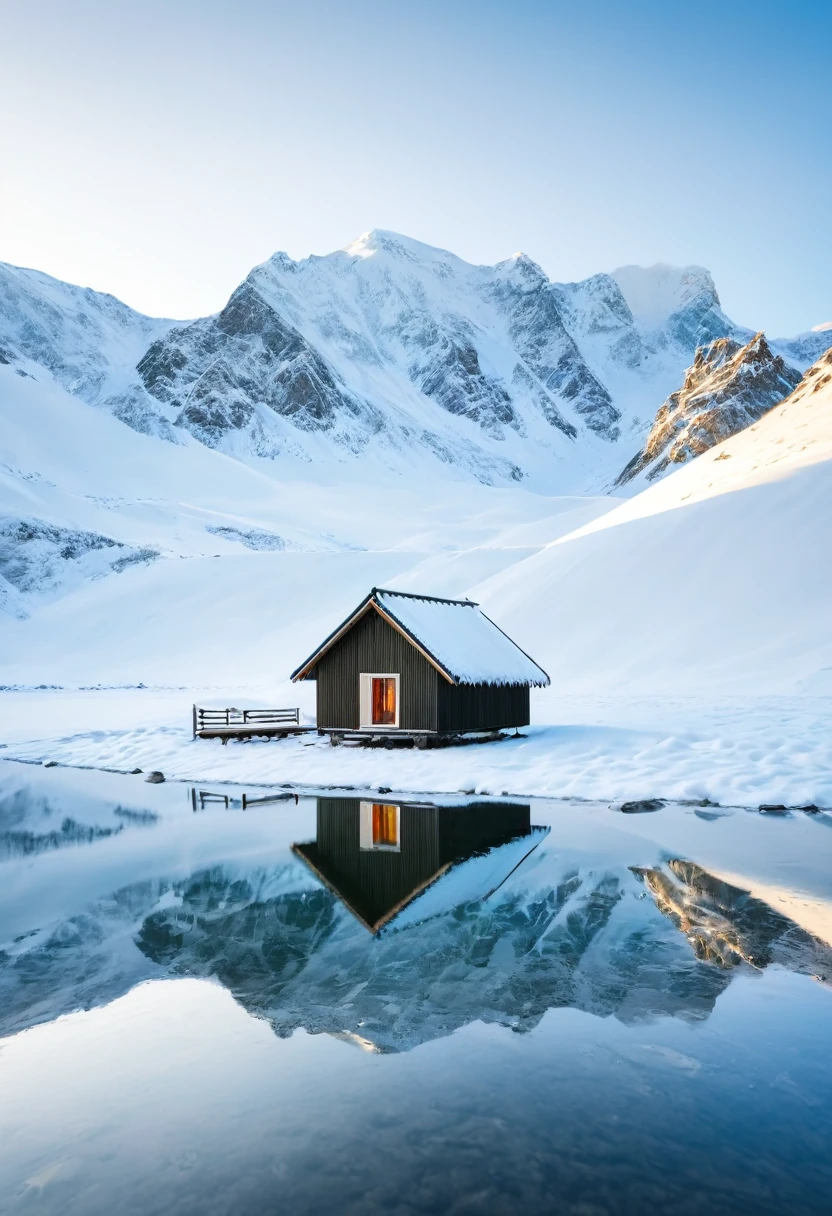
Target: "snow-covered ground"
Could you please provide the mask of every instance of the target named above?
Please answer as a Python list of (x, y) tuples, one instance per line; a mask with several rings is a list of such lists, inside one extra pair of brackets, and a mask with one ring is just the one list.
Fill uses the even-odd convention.
[[(557, 719), (550, 725), (532, 725), (518, 739), (428, 751), (370, 749), (350, 746), (334, 748), (316, 734), (273, 742), (193, 741), (190, 726), (191, 690), (8, 691), (2, 695), (8, 745), (2, 756), (124, 771), (157, 769), (178, 780), (371, 789), (383, 786), (406, 792), (458, 792), (591, 798), (613, 801), (656, 797), (712, 801), (727, 805), (754, 806), (765, 803), (832, 807), (832, 740), (829, 729), (830, 701), (826, 698), (790, 697), (751, 698), (554, 696), (554, 706), (541, 704), (547, 693), (537, 694), (532, 715), (538, 722), (545, 712)], [(233, 699), (231, 690), (206, 690), (200, 700), (227, 704)], [(259, 703), (252, 696), (234, 699), (234, 704)], [(282, 699), (298, 703), (296, 688)]]

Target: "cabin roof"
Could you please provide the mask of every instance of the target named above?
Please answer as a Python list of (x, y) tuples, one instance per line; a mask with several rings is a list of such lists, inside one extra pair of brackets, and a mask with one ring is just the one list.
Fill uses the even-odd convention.
[(367, 611), (375, 611), (406, 637), (451, 684), (466, 684), (549, 686), (548, 674), (510, 639), (473, 601), (450, 599), (374, 588), (337, 629), (332, 632), (292, 675), (292, 681), (308, 678), (314, 665)]

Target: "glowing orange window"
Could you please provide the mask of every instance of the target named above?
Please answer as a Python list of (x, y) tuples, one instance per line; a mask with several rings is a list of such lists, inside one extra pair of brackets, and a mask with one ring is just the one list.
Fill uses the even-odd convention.
[(372, 810), (372, 843), (375, 848), (381, 847), (396, 848), (398, 844), (398, 808), (394, 805), (373, 803)]
[(392, 677), (372, 677), (372, 725), (387, 725), (396, 726), (396, 680)]

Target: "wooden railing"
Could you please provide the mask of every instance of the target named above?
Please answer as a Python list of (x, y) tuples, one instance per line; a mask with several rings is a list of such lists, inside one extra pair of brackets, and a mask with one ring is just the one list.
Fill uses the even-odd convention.
[(287, 725), (300, 725), (300, 708), (266, 709), (248, 709), (240, 710), (236, 708), (217, 709), (201, 708), (193, 705), (193, 734), (195, 738), (203, 730), (240, 727), (241, 729)]

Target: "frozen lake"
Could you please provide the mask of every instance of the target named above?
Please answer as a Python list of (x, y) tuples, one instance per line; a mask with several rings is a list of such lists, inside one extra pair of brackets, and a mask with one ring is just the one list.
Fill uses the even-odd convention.
[(145, 783), (142, 777), (0, 762), (0, 1211), (69, 1216), (298, 1213), (627, 1213), (644, 1208), (681, 1213), (827, 1212), (832, 1184), (832, 1059), (832, 814), (796, 811), (781, 815), (687, 803), (628, 813), (597, 802), (407, 796), (378, 791), (322, 791), (320, 798), (254, 787)]

